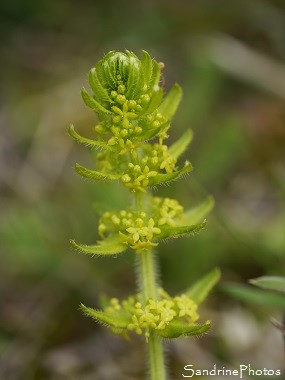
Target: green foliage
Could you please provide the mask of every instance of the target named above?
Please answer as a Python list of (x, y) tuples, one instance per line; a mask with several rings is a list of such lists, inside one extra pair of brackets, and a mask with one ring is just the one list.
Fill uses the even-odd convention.
[(213, 197), (209, 196), (211, 197), (206, 198), (202, 203), (195, 207), (184, 212), (184, 222), (187, 224), (193, 224), (197, 223), (202, 219), (211, 211), (214, 206), (214, 201)]
[(176, 159), (180, 157), (181, 154), (183, 154), (192, 140), (193, 136), (193, 134), (191, 130), (188, 130), (169, 148), (169, 151), (170, 155)]
[(220, 279), (220, 269), (216, 268), (206, 275), (196, 283), (186, 292), (187, 296), (191, 298), (198, 304), (199, 304), (206, 298), (208, 294)]
[(283, 294), (278, 294), (274, 292), (263, 291), (258, 289), (253, 288), (245, 285), (235, 284), (228, 284), (223, 286), (223, 290), (232, 297), (251, 304), (257, 304), (272, 308), (285, 309), (285, 298)]
[(78, 142), (89, 147), (102, 148), (112, 151), (113, 149), (112, 147), (105, 142), (103, 141), (97, 141), (83, 137), (76, 132), (73, 125), (71, 125), (68, 130), (69, 135), (73, 138)]
[(97, 180), (110, 180), (112, 181), (117, 180), (120, 178), (120, 174), (116, 174), (104, 173), (97, 171), (88, 169), (78, 164), (76, 164), (75, 167), (76, 172), (80, 175), (88, 179)]
[[(163, 88), (170, 89), (175, 80), (183, 86), (183, 100), (172, 121), (167, 144), (176, 141), (188, 127), (194, 129), (194, 141), (181, 160), (189, 158), (195, 168), (187, 178), (157, 188), (154, 194), (178, 199), (186, 211), (202, 201), (206, 191), (214, 192), (217, 205), (205, 229), (193, 237), (161, 242), (154, 253), (162, 262), (164, 275), (162, 279), (166, 289), (185, 290), (194, 278), (198, 278), (221, 262), (225, 278), (239, 278), (241, 282), (260, 273), (279, 273), (283, 276), (285, 244), (284, 233), (285, 217), (284, 136), (283, 101), (266, 88), (275, 79), (274, 63), (284, 61), (281, 39), (284, 28), (284, 1), (223, 2), (223, 6), (215, 11), (208, 0), (194, 7), (192, 1), (180, 6), (174, 2), (161, 2), (155, 7), (136, 2), (127, 1), (127, 13), (120, 2), (85, 2), (80, 5), (80, 20), (78, 20), (78, 2), (1, 1), (1, 33), (7, 43), (1, 44), (2, 73), (1, 142), (2, 159), (1, 176), (1, 300), (2, 356), (8, 355), (7, 363), (16, 360), (15, 378), (40, 378), (57, 376), (52, 365), (47, 366), (45, 374), (39, 373), (46, 350), (55, 349), (67, 338), (87, 344), (92, 326), (91, 322), (74, 330), (81, 313), (69, 311), (81, 302), (99, 309), (95, 294), (103, 289), (111, 295), (114, 288), (117, 295), (131, 293), (130, 284), (133, 278), (129, 265), (135, 255), (130, 250), (116, 260), (112, 257), (102, 260), (68, 252), (68, 237), (79, 243), (91, 244), (101, 239), (97, 236), (97, 220), (106, 210), (124, 210), (131, 196), (118, 181), (87, 182), (71, 173), (72, 159), (90, 169), (95, 169), (95, 162), (90, 164), (101, 148), (86, 149), (66, 136), (65, 128), (72, 121), (78, 134), (99, 141), (91, 131), (98, 117), (80, 101), (80, 82), (88, 89), (86, 67), (94, 65), (106, 47), (119, 47), (126, 38), (131, 50), (140, 46), (151, 47), (153, 56), (165, 62)], [(9, 355), (9, 343), (25, 340), (24, 322), (26, 306), (34, 304), (33, 297), (36, 289), (41, 289), (41, 303), (36, 302), (39, 313), (26, 313), (32, 329), (36, 330), (30, 346), (36, 351), (30, 362), (25, 355)], [(82, 367), (74, 372), (66, 367), (61, 376), (80, 378), (90, 376), (105, 362), (94, 356), (90, 367), (87, 354), (81, 361)], [(233, 24), (239, 45), (246, 47), (248, 57), (258, 51), (262, 53), (258, 60), (248, 64), (243, 75), (240, 64), (230, 65), (229, 61), (236, 63), (240, 57), (230, 54), (237, 47), (232, 39)], [(202, 350), (211, 349), (214, 356), (234, 363), (240, 348), (238, 344), (222, 355), (220, 340), (214, 338), (208, 347), (206, 339), (198, 340)], [(54, 325), (54, 333), (44, 340), (49, 345), (37, 351), (37, 345), (46, 331), (43, 316), (49, 327), (51, 319), (60, 321), (68, 308), (69, 319), (62, 329), (62, 323)], [(243, 312), (250, 316), (255, 315), (257, 328), (271, 310), (243, 303)], [(234, 301), (219, 292), (219, 311), (226, 311), (224, 317), (238, 316), (235, 309), (227, 311)], [(269, 66), (272, 59), (272, 75), (257, 78), (254, 74), (262, 65), (262, 55)], [(114, 363), (119, 366), (124, 342), (119, 342), (114, 354)], [(60, 49), (50, 47), (59, 27), (61, 32)], [(256, 346), (266, 345), (268, 335), (260, 333)], [(183, 42), (195, 40), (203, 31), (205, 44)], [(43, 295), (42, 290), (58, 288), (53, 297)], [(63, 307), (49, 308), (59, 298)], [(231, 338), (230, 331), (222, 333), (228, 343)], [(247, 357), (254, 364), (255, 349)], [(101, 339), (102, 352), (109, 341)], [(95, 332), (103, 327), (94, 325)], [(68, 343), (66, 351), (73, 350)], [(138, 13), (142, 17), (129, 17)], [(173, 369), (177, 363), (171, 359)]]
[(103, 241), (98, 243), (97, 245), (85, 245), (77, 244), (74, 240), (70, 240), (70, 242), (73, 248), (78, 250), (81, 252), (92, 255), (101, 255), (103, 256), (108, 255), (113, 255), (124, 252), (127, 248), (127, 246), (121, 242), (122, 241), (118, 238), (116, 239), (107, 239)]
[(102, 323), (111, 328), (117, 333), (127, 336), (131, 330), (139, 335), (144, 333), (147, 340), (151, 330), (162, 337), (167, 339), (197, 335), (207, 332), (211, 326), (210, 320), (202, 324), (195, 323), (199, 317), (197, 311), (198, 304), (203, 300), (219, 279), (220, 274), (217, 268), (195, 284), (187, 293), (172, 297), (162, 289), (159, 289), (159, 296), (158, 300), (148, 299), (145, 305), (143, 305), (141, 294), (130, 296), (128, 299), (121, 302), (115, 298), (109, 299), (104, 297), (102, 304), (104, 310), (97, 310), (81, 305), (82, 311), (88, 316), (92, 318), (99, 323)]
[(201, 335), (207, 332), (211, 327), (211, 321), (207, 321), (203, 324), (194, 324), (190, 325), (186, 323), (180, 322), (175, 322), (169, 323), (167, 327), (163, 330), (160, 333), (161, 337), (169, 339), (170, 338), (186, 337), (198, 335)]
[(175, 113), (181, 101), (182, 97), (182, 91), (181, 87), (177, 84), (175, 84), (167, 95), (162, 103), (159, 107), (159, 112), (161, 112), (167, 120), (171, 120)]
[(192, 133), (189, 129), (169, 148), (166, 142), (171, 121), (182, 98), (182, 89), (176, 83), (166, 97), (160, 84), (161, 66), (143, 50), (141, 60), (133, 53), (128, 51), (124, 53), (111, 51), (90, 70), (88, 77), (92, 95), (83, 88), (81, 93), (84, 103), (98, 115), (99, 123), (94, 129), (94, 139), (80, 136), (71, 125), (69, 129), (70, 136), (83, 145), (102, 149), (96, 155), (96, 167), (90, 170), (76, 163), (75, 169), (77, 173), (85, 178), (98, 181), (118, 181), (134, 195), (135, 204), (125, 209), (105, 212), (99, 220), (98, 233), (101, 238), (96, 245), (79, 244), (71, 240), (72, 247), (86, 254), (107, 256), (120, 254), (130, 247), (139, 257), (140, 268), (141, 293), (121, 302), (115, 298), (104, 300), (103, 310), (97, 310), (81, 305), (82, 311), (91, 318), (110, 327), (113, 332), (126, 336), (132, 331), (138, 334), (144, 334), (149, 344), (150, 361), (153, 367), (151, 371), (153, 380), (164, 380), (164, 374), (161, 343), (156, 344), (154, 337), (173, 338), (204, 334), (211, 326), (210, 321), (199, 324), (198, 306), (218, 280), (220, 275), (217, 269), (205, 277), (184, 294), (172, 298), (163, 290), (158, 291), (153, 264), (153, 249), (161, 240), (194, 234), (203, 229), (207, 222), (203, 219), (213, 206), (213, 198), (207, 198), (202, 204), (184, 213), (183, 207), (176, 199), (153, 197), (147, 189), (182, 178), (192, 170), (192, 165), (188, 161), (179, 169), (177, 160), (186, 150), (192, 139)]
[(205, 227), (206, 223), (206, 221), (196, 225), (184, 226), (177, 226), (175, 227), (169, 226), (162, 228), (161, 227), (161, 232), (157, 237), (159, 240), (167, 238), (176, 238), (182, 236), (186, 236), (190, 234), (193, 234), (198, 232)]
[(258, 304), (268, 307), (276, 308), (281, 309), (285, 309), (285, 278), (280, 276), (264, 276), (249, 280), (250, 283), (261, 289), (255, 289), (251, 287), (245, 285), (235, 284), (229, 284), (223, 287), (225, 292), (236, 298), (249, 303)]
[(275, 276), (264, 276), (255, 279), (251, 279), (249, 282), (254, 285), (258, 287), (266, 290), (270, 290), (278, 292), (285, 293), (285, 277)]
[(179, 179), (179, 178), (188, 173), (192, 170), (192, 166), (191, 163), (186, 162), (184, 167), (181, 169), (177, 171), (171, 173), (159, 174), (155, 175), (157, 176), (152, 177), (150, 181), (149, 180), (149, 185), (152, 187), (169, 182), (175, 180)]

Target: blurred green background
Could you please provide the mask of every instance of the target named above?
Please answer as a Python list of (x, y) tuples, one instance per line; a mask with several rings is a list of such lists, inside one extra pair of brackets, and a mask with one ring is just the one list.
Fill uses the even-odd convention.
[(167, 343), (171, 378), (180, 378), (184, 365), (194, 363), (199, 368), (211, 367), (213, 363), (230, 368), (246, 362), (257, 368), (283, 368), (284, 354), (281, 333), (270, 324), (270, 315), (281, 320), (281, 311), (236, 300), (222, 290), (225, 282), (246, 283), (248, 279), (266, 274), (285, 276), (285, 107), (285, 1), (170, 0), (162, 1), (66, 1), (2, 0), (0, 4), (0, 249), (0, 378), (8, 380), (61, 379), (135, 380), (143, 378), (144, 366), (142, 343), (140, 339), (125, 341), (89, 320), (78, 311), (79, 302), (96, 307), (100, 293), (123, 297), (135, 290), (134, 259), (131, 253), (116, 258), (95, 259), (73, 252), (69, 245), (69, 237), (81, 242), (92, 243), (97, 239), (98, 210), (102, 207), (117, 208), (128, 201), (129, 195), (117, 187), (87, 182), (76, 176), (72, 168), (75, 162), (92, 167), (92, 153), (72, 141), (66, 133), (70, 122), (83, 134), (88, 135), (96, 120), (95, 115), (83, 105), (80, 95), (81, 86), (86, 84), (88, 70), (109, 50), (131, 50), (138, 54), (144, 48), (156, 59), (165, 63), (165, 86), (168, 90), (175, 81), (183, 86), (184, 96), (170, 131), (170, 140), (175, 141), (185, 129), (191, 127), (194, 132), (194, 140), (186, 155), (193, 164), (195, 170), (188, 178), (159, 189), (157, 193), (177, 198), (186, 208), (196, 204), (210, 194), (216, 198), (216, 207), (209, 217), (208, 228), (191, 239), (179, 239), (161, 245), (159, 252), (164, 287), (171, 293), (179, 292), (215, 266), (220, 266), (223, 276), (221, 284), (211, 295), (201, 311), (201, 318), (214, 320), (214, 329), (200, 340), (190, 339)]

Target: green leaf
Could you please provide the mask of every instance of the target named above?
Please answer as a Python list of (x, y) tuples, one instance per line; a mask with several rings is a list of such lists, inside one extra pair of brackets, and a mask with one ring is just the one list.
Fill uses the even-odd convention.
[(81, 91), (81, 94), (84, 102), (87, 106), (93, 110), (98, 113), (112, 114), (112, 112), (106, 109), (91, 96), (89, 94), (84, 87), (83, 87)]
[(192, 140), (193, 136), (193, 132), (191, 130), (187, 130), (169, 149), (169, 153), (170, 153), (172, 157), (176, 158), (176, 159), (180, 157), (181, 154), (185, 151)]
[(70, 126), (68, 130), (68, 134), (74, 139), (78, 142), (90, 147), (101, 148), (103, 148), (110, 151), (114, 151), (114, 148), (107, 144), (106, 142), (102, 141), (97, 141), (87, 138), (84, 137), (78, 134), (75, 130), (73, 125), (70, 125)]
[(149, 85), (149, 90), (153, 90), (159, 83), (160, 78), (161, 74), (161, 70), (158, 64), (155, 60), (152, 60), (152, 73), (151, 78), (148, 85)]
[(152, 60), (149, 54), (144, 50), (142, 52), (141, 66), (142, 65), (144, 81), (147, 86), (151, 78), (153, 69), (153, 65)]
[(144, 108), (140, 115), (149, 114), (153, 112), (154, 110), (158, 108), (158, 107), (161, 103), (163, 96), (163, 90), (160, 88), (156, 89), (158, 90), (154, 90), (151, 98), (149, 103), (146, 108)]
[(173, 338), (177, 338), (181, 336), (187, 337), (188, 336), (200, 335), (206, 333), (211, 327), (211, 322), (207, 321), (203, 324), (188, 324), (188, 323), (177, 320), (173, 320), (162, 330), (156, 330), (156, 334), (157, 332), (161, 337), (170, 339)]
[(211, 290), (217, 283), (219, 281), (220, 277), (221, 274), (219, 269), (217, 268), (216, 268), (210, 272), (197, 282), (188, 290), (185, 292), (188, 297), (192, 299), (198, 304), (199, 304), (206, 298), (208, 294)]
[(117, 239), (107, 239), (95, 245), (82, 245), (77, 243), (73, 240), (69, 240), (73, 248), (78, 250), (86, 254), (95, 255), (107, 256), (114, 255), (124, 252), (127, 248), (127, 246), (126, 245), (122, 243), (120, 239), (116, 238)]
[(102, 323), (114, 328), (125, 329), (126, 329), (130, 321), (129, 317), (123, 312), (119, 312), (110, 313), (102, 311), (87, 307), (83, 304), (82, 305), (81, 303), (80, 308), (86, 316), (90, 317), (97, 321), (97, 322)]
[(175, 84), (171, 89), (168, 94), (163, 101), (158, 110), (166, 119), (171, 120), (175, 113), (181, 101), (182, 97), (182, 91), (181, 87), (177, 84)]
[(193, 224), (197, 223), (201, 220), (211, 211), (214, 206), (214, 198), (211, 196), (209, 196), (201, 203), (197, 206), (191, 209), (186, 211), (183, 216), (183, 223), (188, 224)]
[(276, 291), (278, 292), (285, 293), (285, 277), (275, 276), (263, 276), (258, 278), (249, 280), (250, 283), (263, 289)]
[(143, 77), (141, 73), (141, 67), (140, 67), (136, 64), (130, 64), (128, 67), (128, 76), (127, 87), (127, 91), (125, 95), (128, 99), (133, 99), (136, 94), (136, 93), (138, 86), (138, 82), (139, 82), (143, 81)]
[(170, 173), (162, 174), (158, 174), (150, 179), (149, 182), (149, 186), (152, 187), (153, 187), (160, 184), (167, 183), (167, 182), (179, 179), (180, 177), (188, 173), (192, 170), (192, 166), (191, 163), (186, 163), (184, 167), (181, 169), (177, 171)]
[(103, 86), (107, 88), (111, 88), (114, 83), (116, 83), (116, 79), (115, 77), (116, 73), (116, 69), (115, 64), (116, 66), (116, 62), (115, 60), (107, 59), (109, 58), (116, 52), (112, 51), (106, 55), (103, 59), (97, 63), (96, 68), (98, 79), (102, 82)]
[(176, 227), (166, 226), (168, 227), (160, 226), (161, 232), (159, 235), (156, 235), (156, 239), (161, 240), (167, 238), (175, 238), (187, 235), (188, 234), (192, 234), (196, 233), (206, 226), (206, 221), (202, 222), (203, 223), (187, 226), (180, 226)]
[(229, 295), (234, 298), (244, 301), (250, 304), (254, 303), (269, 307), (281, 309), (285, 309), (285, 299), (284, 295), (266, 291), (253, 288), (245, 285), (235, 284), (227, 284), (229, 285), (224, 285), (222, 289)]
[(90, 86), (93, 91), (94, 95), (96, 96), (98, 100), (103, 100), (101, 101), (107, 102), (114, 103), (114, 102), (109, 96), (107, 91), (102, 85), (98, 77), (97, 73), (96, 68), (92, 68), (89, 72), (89, 73), (88, 77)]
[(109, 174), (103, 173), (93, 170), (88, 169), (78, 164), (76, 164), (75, 167), (76, 172), (80, 175), (86, 178), (94, 180), (112, 180), (110, 181), (118, 180), (121, 176), (122, 175), (116, 174)]

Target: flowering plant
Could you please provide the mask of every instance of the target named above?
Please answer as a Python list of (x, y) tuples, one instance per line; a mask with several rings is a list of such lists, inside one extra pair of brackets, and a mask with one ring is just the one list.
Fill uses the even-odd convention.
[(186, 211), (176, 199), (153, 197), (149, 189), (181, 178), (192, 170), (192, 165), (187, 161), (179, 168), (177, 164), (179, 158), (187, 148), (192, 139), (192, 134), (189, 129), (169, 148), (166, 142), (172, 118), (182, 98), (181, 87), (175, 84), (166, 97), (160, 84), (162, 65), (151, 58), (147, 52), (143, 50), (141, 60), (132, 52), (115, 52), (111, 51), (89, 71), (89, 83), (92, 90), (92, 96), (83, 87), (82, 96), (85, 104), (98, 114), (99, 123), (94, 130), (94, 139), (83, 137), (76, 132), (72, 125), (69, 129), (69, 134), (78, 142), (91, 147), (101, 148), (97, 154), (96, 169), (88, 169), (76, 163), (75, 169), (81, 176), (93, 180), (112, 182), (119, 181), (133, 196), (133, 201), (127, 209), (105, 212), (99, 221), (98, 232), (100, 239), (95, 245), (83, 245), (71, 240), (72, 247), (87, 254), (107, 256), (116, 255), (130, 249), (134, 251), (138, 262), (140, 287), (139, 293), (120, 302), (117, 298), (104, 299), (100, 310), (80, 305), (85, 314), (110, 327), (113, 332), (126, 336), (131, 332), (145, 336), (148, 347), (151, 379), (164, 380), (166, 376), (163, 356), (162, 339), (203, 334), (210, 328), (211, 322), (198, 323), (198, 306), (219, 279), (219, 270), (215, 269), (182, 294), (172, 297), (157, 285), (157, 269), (154, 264), (157, 254), (154, 250), (162, 240), (190, 235), (204, 229), (206, 222), (203, 217), (213, 208), (213, 200), (211, 196), (196, 207)]

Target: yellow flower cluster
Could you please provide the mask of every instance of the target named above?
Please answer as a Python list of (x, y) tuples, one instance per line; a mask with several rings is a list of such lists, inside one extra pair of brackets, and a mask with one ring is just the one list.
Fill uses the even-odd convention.
[(110, 313), (114, 313), (122, 309), (127, 312), (131, 322), (127, 325), (127, 329), (134, 332), (140, 336), (143, 332), (147, 340), (150, 334), (150, 330), (163, 330), (167, 327), (169, 323), (175, 319), (179, 320), (181, 318), (189, 324), (195, 323), (200, 318), (197, 311), (198, 305), (185, 294), (171, 298), (164, 290), (160, 289), (160, 293), (161, 299), (158, 300), (148, 299), (144, 306), (140, 300), (140, 294), (134, 297), (130, 297), (126, 300), (125, 300), (120, 304), (118, 299), (114, 298), (110, 300), (110, 305), (104, 310)]
[(100, 134), (112, 134), (107, 143), (111, 146), (120, 146), (119, 155), (130, 152), (134, 154), (134, 150), (136, 146), (134, 142), (136, 139), (139, 140), (145, 128), (149, 130), (156, 130), (167, 122), (164, 116), (156, 110), (145, 116), (141, 115), (142, 110), (147, 107), (151, 99), (150, 95), (145, 92), (148, 90), (147, 86), (142, 90), (143, 92), (137, 100), (129, 99), (126, 93), (126, 88), (121, 79), (120, 75), (116, 77), (118, 85), (117, 89), (110, 92), (110, 100), (113, 104), (110, 108), (113, 114), (111, 129), (108, 123), (102, 122), (95, 127), (95, 131)]
[[(107, 234), (120, 231), (124, 231), (128, 228), (134, 225), (134, 213), (126, 210), (120, 210), (122, 211), (114, 212), (115, 213), (109, 212), (105, 212), (99, 222), (98, 232), (101, 237), (104, 238), (106, 234)], [(141, 219), (146, 217), (146, 213), (143, 212), (138, 215)]]
[(153, 210), (157, 215), (157, 220), (158, 218), (157, 224), (160, 226), (167, 225), (171, 226), (175, 226), (177, 223), (177, 219), (181, 219), (183, 214), (183, 206), (179, 204), (178, 200), (167, 198), (154, 197), (156, 198), (153, 198)]
[(145, 93), (140, 96), (138, 100), (129, 99), (124, 95), (125, 91), (125, 87), (119, 84), (118, 91), (112, 91), (111, 96), (116, 104), (111, 107), (114, 115), (111, 121), (121, 130), (125, 130), (124, 134), (132, 136), (140, 135), (144, 129), (139, 124), (147, 125), (148, 129), (158, 129), (166, 121), (163, 115), (156, 110), (149, 114), (145, 117), (141, 117), (140, 113), (142, 112), (143, 107), (147, 107), (150, 101), (150, 96)]
[(155, 238), (161, 233), (161, 227), (166, 226), (176, 226), (183, 213), (183, 207), (175, 199), (155, 197), (150, 199), (150, 214), (154, 217), (150, 217), (144, 212), (140, 212), (140, 213), (127, 210), (123, 210), (113, 213), (109, 212), (105, 212), (100, 220), (98, 229), (99, 235), (103, 238), (110, 234), (118, 233), (122, 239), (123, 242), (138, 252), (156, 246)]
[(121, 237), (123, 242), (127, 244), (132, 248), (137, 251), (150, 248), (157, 245), (153, 240), (155, 236), (161, 233), (161, 229), (157, 227), (153, 218), (148, 218), (145, 212), (138, 213), (128, 212), (125, 210), (114, 213), (106, 212), (100, 220), (98, 229), (101, 237), (103, 237), (107, 233), (117, 231)]
[(152, 241), (155, 236), (160, 234), (161, 230), (155, 224), (153, 218), (148, 219), (136, 218), (134, 226), (127, 228), (126, 231), (129, 234), (125, 234), (119, 231), (120, 236), (122, 237), (124, 242), (129, 244), (131, 248), (137, 251), (140, 251), (144, 249), (149, 249), (159, 244)]
[(133, 163), (129, 163), (128, 166), (128, 173), (123, 175), (121, 178), (123, 184), (133, 192), (139, 191), (144, 192), (146, 191), (144, 187), (147, 187), (149, 183), (149, 179), (156, 176), (158, 173), (154, 170), (150, 170), (149, 166), (143, 163), (140, 165), (136, 164), (135, 166)]
[(177, 159), (172, 156), (169, 152), (168, 146), (162, 143), (162, 139), (160, 139), (159, 143), (152, 144), (146, 144), (144, 147), (144, 151), (146, 163), (151, 167), (154, 167), (158, 170), (165, 170), (166, 173), (171, 173), (174, 171), (176, 163), (177, 163)]

